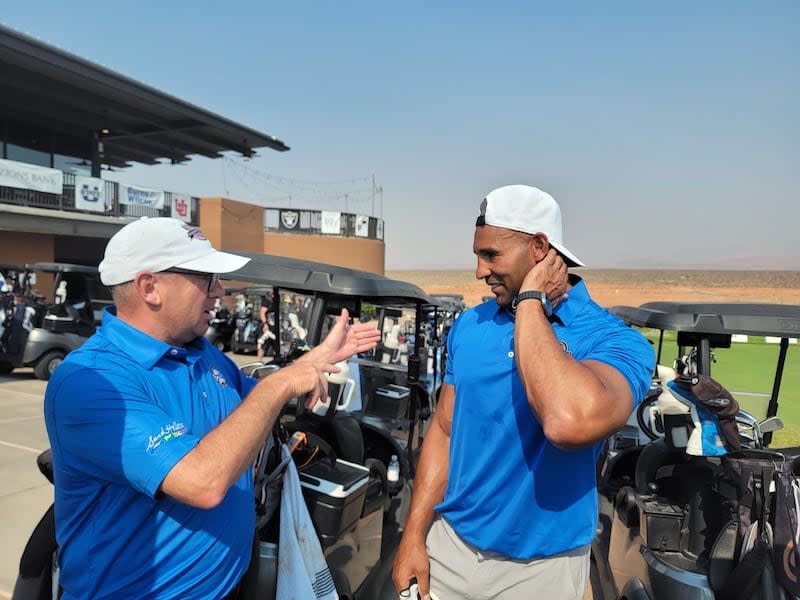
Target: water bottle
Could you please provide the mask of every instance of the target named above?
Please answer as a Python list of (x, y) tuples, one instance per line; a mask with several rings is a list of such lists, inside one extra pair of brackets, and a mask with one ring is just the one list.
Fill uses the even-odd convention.
[(390, 462), (387, 469), (387, 480), (390, 482), (397, 482), (399, 479), (400, 467), (398, 457), (392, 454)]

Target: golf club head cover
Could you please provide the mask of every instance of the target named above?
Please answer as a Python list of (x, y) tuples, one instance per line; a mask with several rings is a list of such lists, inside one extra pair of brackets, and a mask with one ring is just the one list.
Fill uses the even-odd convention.
[(708, 375), (686, 374), (677, 376), (673, 381), (676, 387), (691, 393), (695, 398), (717, 418), (719, 432), (728, 451), (739, 450), (741, 446), (736, 418), (739, 412), (739, 405), (727, 389)]

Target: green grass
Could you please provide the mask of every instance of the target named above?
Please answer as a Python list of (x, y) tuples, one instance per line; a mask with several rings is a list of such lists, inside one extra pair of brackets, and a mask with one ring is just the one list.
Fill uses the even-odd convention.
[[(767, 406), (773, 387), (779, 352), (779, 344), (768, 344), (761, 338), (751, 336), (748, 343), (732, 343), (730, 348), (713, 349), (715, 360), (711, 366), (711, 376), (732, 393), (743, 409), (760, 419), (766, 415)], [(800, 446), (800, 347), (796, 344), (789, 344), (778, 399), (778, 413), (785, 425), (783, 430), (774, 434), (771, 446), (777, 447)], [(660, 364), (671, 366), (673, 361), (678, 355), (675, 332), (665, 332)], [(658, 346), (658, 331), (644, 330), (645, 335)]]

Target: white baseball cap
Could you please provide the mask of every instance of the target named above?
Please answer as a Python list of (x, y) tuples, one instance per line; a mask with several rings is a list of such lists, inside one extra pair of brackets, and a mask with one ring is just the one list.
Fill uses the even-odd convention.
[(552, 196), (537, 188), (525, 185), (509, 185), (492, 190), (483, 200), (480, 206), (480, 214), (475, 226), (488, 225), (531, 234), (542, 233), (546, 235), (550, 244), (562, 255), (569, 266), (586, 266), (563, 244), (563, 231), (560, 207)]
[(143, 271), (158, 272), (174, 268), (205, 273), (227, 273), (243, 267), (251, 259), (237, 255), (216, 250), (197, 227), (176, 219), (164, 217), (149, 218), (143, 217), (122, 227), (108, 242), (103, 260), (99, 265), (100, 278), (104, 285), (111, 286), (132, 281), (138, 273)]

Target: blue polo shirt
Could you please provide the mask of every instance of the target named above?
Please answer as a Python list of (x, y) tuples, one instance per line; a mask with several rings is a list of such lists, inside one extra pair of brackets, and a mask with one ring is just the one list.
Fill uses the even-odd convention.
[[(448, 481), (443, 501), (436, 508), (462, 538), (482, 551), (492, 551), (514, 559), (526, 560), (554, 555), (583, 546), (593, 539), (597, 525), (596, 460), (603, 443), (573, 451), (558, 449), (545, 438), (542, 427), (530, 407), (518, 373), (514, 353), (514, 316), (491, 301), (464, 312), (454, 323), (448, 339), (448, 359), (444, 381), (456, 387), (449, 456)], [(553, 329), (564, 350), (578, 360), (596, 360), (609, 364), (621, 372), (629, 383), (636, 405), (643, 399), (649, 387), (655, 361), (651, 344), (637, 331), (628, 326), (592, 301), (582, 280), (569, 290), (569, 297), (556, 308)]]
[(241, 374), (234, 363), (201, 337), (186, 347), (174, 347), (155, 339), (117, 319), (113, 308), (106, 311), (101, 328), (80, 348), (70, 353), (51, 378), (45, 394), (45, 419), (55, 467), (55, 513), (63, 598), (218, 598), (224, 596), (243, 575), (248, 565), (255, 527), (252, 475), (247, 469), (217, 507), (209, 510), (197, 509), (156, 492), (165, 476), (202, 438), (228, 416), (256, 384)]

